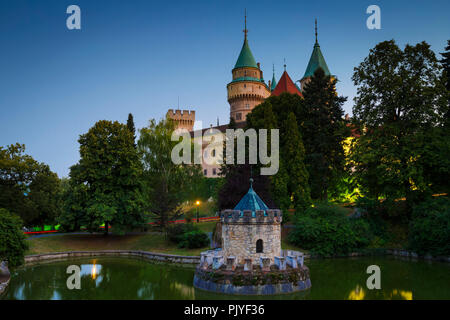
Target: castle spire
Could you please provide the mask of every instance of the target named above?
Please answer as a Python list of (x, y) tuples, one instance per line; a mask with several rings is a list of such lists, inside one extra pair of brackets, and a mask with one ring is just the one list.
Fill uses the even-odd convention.
[(318, 44), (318, 39), (317, 24), (317, 17), (315, 20), (315, 43)]
[(245, 12), (244, 25), (244, 29), (243, 31), (245, 36), (244, 37), (245, 42), (247, 39), (247, 34), (248, 32), (246, 22), (247, 15), (246, 14), (246, 10), (245, 8)]
[(234, 69), (244, 67), (249, 67), (258, 68), (257, 64), (255, 60), (248, 44), (247, 35), (248, 32), (247, 27), (246, 19), (247, 15), (245, 10), (245, 23), (243, 32), (245, 33), (244, 41), (240, 54), (236, 63)]
[(273, 91), (277, 85), (277, 82), (275, 77), (275, 73), (274, 64), (273, 65), (273, 76), (272, 78), (270, 90)]
[(323, 70), (326, 76), (327, 76), (331, 75), (320, 48), (320, 45), (318, 44), (317, 35), (318, 34), (317, 29), (317, 19), (315, 19), (315, 42), (311, 56), (304, 75), (302, 79), (302, 80), (308, 77), (311, 77), (314, 73), (319, 67)]

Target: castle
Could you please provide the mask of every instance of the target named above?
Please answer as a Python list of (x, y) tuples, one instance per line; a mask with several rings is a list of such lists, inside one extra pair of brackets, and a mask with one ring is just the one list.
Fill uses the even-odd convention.
[[(227, 98), (230, 105), (230, 118), (234, 119), (238, 128), (244, 128), (246, 123), (246, 116), (251, 112), (253, 108), (260, 104), (267, 98), (271, 96), (278, 96), (285, 92), (298, 95), (302, 98), (302, 92), (316, 70), (321, 67), (325, 75), (333, 77), (330, 72), (321, 51), (317, 38), (317, 19), (315, 22), (315, 42), (311, 56), (305, 72), (300, 80), (294, 82), (291, 78), (286, 70), (286, 65), (284, 65), (284, 71), (277, 83), (274, 70), (273, 71), (272, 80), (269, 80), (267, 85), (264, 79), (260, 63), (257, 63), (250, 48), (247, 36), (248, 32), (247, 27), (247, 22), (245, 16), (244, 41), (240, 53), (232, 71), (232, 81), (227, 84)], [(176, 122), (176, 127), (186, 129), (191, 132), (191, 137), (195, 136), (193, 129), (195, 120), (195, 111), (181, 110), (175, 110), (170, 109), (165, 116)], [(203, 152), (203, 158), (213, 158), (201, 165), (204, 176), (210, 178), (215, 178), (219, 176), (219, 170), (220, 166), (217, 162), (221, 157), (223, 148), (219, 147), (209, 152)], [(225, 134), (228, 125), (217, 125), (210, 128), (202, 129), (202, 134), (210, 129), (215, 129)], [(295, 83), (300, 82), (300, 87)], [(207, 144), (202, 144), (203, 149)]]

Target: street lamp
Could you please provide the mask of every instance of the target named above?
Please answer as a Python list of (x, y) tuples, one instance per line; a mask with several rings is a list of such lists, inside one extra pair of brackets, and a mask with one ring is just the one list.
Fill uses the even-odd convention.
[(196, 204), (197, 210), (197, 223), (199, 223), (199, 208), (200, 202), (198, 199), (195, 204)]

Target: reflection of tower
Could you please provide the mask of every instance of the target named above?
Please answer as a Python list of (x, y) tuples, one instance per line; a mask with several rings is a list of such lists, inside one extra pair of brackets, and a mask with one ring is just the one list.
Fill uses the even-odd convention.
[(324, 72), (326, 77), (331, 75), (327, 65), (321, 51), (317, 38), (318, 33), (317, 32), (317, 18), (315, 21), (315, 42), (313, 50), (307, 68), (303, 77), (300, 81), (301, 83), (301, 88), (303, 92), (305, 86), (310, 80), (316, 70), (320, 67)]
[(248, 44), (247, 37), (246, 17), (245, 15), (244, 42), (239, 57), (232, 71), (232, 81), (227, 85), (228, 99), (230, 106), (230, 117), (234, 118), (236, 122), (241, 122), (246, 120), (246, 115), (257, 105), (263, 102), (270, 95), (270, 91), (263, 78), (263, 73), (260, 69), (260, 65), (255, 60)]

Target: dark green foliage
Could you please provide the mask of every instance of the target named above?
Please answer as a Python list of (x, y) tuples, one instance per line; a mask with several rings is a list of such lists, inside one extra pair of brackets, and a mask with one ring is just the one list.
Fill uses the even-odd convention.
[[(136, 131), (133, 116), (131, 113), (129, 113), (127, 121), (127, 127), (133, 135), (133, 141), (137, 140), (136, 139)], [(136, 146), (135, 142), (134, 145)]]
[(297, 215), (296, 226), (294, 230), (289, 235), (289, 241), (294, 244), (315, 254), (326, 256), (345, 254), (362, 249), (368, 246), (372, 237), (368, 223), (364, 219), (347, 217), (345, 209), (333, 205), (325, 204), (320, 204), (316, 207), (308, 208), (304, 213)]
[(343, 105), (348, 98), (337, 95), (335, 87), (337, 80), (325, 75), (324, 71), (319, 67), (311, 78), (311, 81), (306, 84), (303, 92), (304, 98), (303, 108), (298, 112), (297, 117), (300, 124), (307, 156), (306, 160), (308, 169), (311, 189), (312, 198), (324, 200), (328, 198), (328, 191), (344, 172), (344, 163), (345, 157), (342, 142), (349, 134), (348, 130), (343, 119), (344, 112)]
[(178, 224), (173, 224), (169, 225), (166, 229), (166, 233), (169, 240), (175, 243), (177, 243), (181, 242), (185, 233), (197, 230), (199, 229), (194, 225), (190, 223), (176, 223)]
[(310, 191), (308, 181), (309, 176), (305, 166), (305, 150), (303, 144), (302, 137), (299, 131), (296, 119), (294, 113), (290, 112), (284, 124), (285, 134), (283, 137), (281, 152), (284, 158), (283, 165), (289, 173), (289, 179), (287, 179), (287, 186), (288, 196), (292, 197), (294, 206), (297, 212), (303, 211), (311, 205)]
[[(246, 164), (226, 164), (226, 141), (224, 141), (224, 146), (223, 150), (224, 158), (224, 163), (220, 169), (220, 174), (223, 178), (223, 180), (218, 187), (218, 210), (233, 209), (244, 195), (248, 192), (250, 184), (248, 180), (252, 177), (254, 181), (253, 184), (253, 188), (270, 209), (274, 207), (274, 203), (272, 199), (271, 192), (270, 180), (268, 176), (260, 175), (260, 165), (248, 165), (248, 143), (246, 143)], [(230, 118), (230, 124), (228, 125), (228, 129), (236, 129), (236, 125), (233, 118)], [(234, 158), (236, 163), (237, 155), (237, 143), (235, 137), (234, 148)]]
[(25, 251), (28, 249), (28, 244), (23, 233), (22, 228), (22, 221), (18, 216), (11, 214), (5, 209), (0, 208), (0, 261), (6, 260), (11, 267), (17, 266), (23, 263)]
[[(269, 178), (270, 182), (266, 189), (271, 191), (269, 195), (276, 207), (286, 210), (291, 207), (295, 207), (300, 210), (309, 205), (310, 200), (308, 181), (308, 174), (305, 168), (305, 155), (299, 119), (296, 116), (304, 105), (300, 96), (285, 93), (279, 96), (270, 97), (257, 107), (253, 109), (251, 113), (247, 115), (247, 127), (257, 129), (279, 129), (280, 140), (279, 157), (279, 169), (277, 173)], [(268, 148), (270, 153), (273, 151)]]
[(450, 40), (447, 40), (447, 45), (445, 48), (446, 51), (440, 54), (444, 57), (439, 61), (441, 62), (444, 69), (445, 75), (444, 73), (446, 83), (446, 87), (450, 92)]
[(143, 211), (143, 203), (141, 179), (142, 168), (134, 142), (133, 134), (126, 126), (118, 122), (104, 121), (99, 121), (85, 134), (80, 136), (79, 140), (80, 146), (80, 160), (78, 164), (71, 167), (69, 189), (66, 193), (66, 200), (64, 213), (59, 220), (65, 230), (75, 230), (84, 225), (90, 231), (98, 231), (101, 224), (105, 223), (105, 232), (107, 233), (109, 224), (113, 227), (115, 232), (121, 233), (141, 226), (147, 221)]
[(181, 248), (187, 248), (191, 249), (198, 248), (202, 248), (208, 246), (210, 242), (208, 235), (204, 232), (199, 230), (196, 230), (185, 233), (184, 233), (182, 241), (177, 244)]
[[(172, 134), (175, 128), (173, 121), (167, 119), (157, 122), (152, 119), (149, 126), (140, 130), (140, 137), (138, 141), (138, 149), (142, 157), (142, 161), (144, 165), (143, 175), (143, 179), (145, 191), (144, 195), (146, 204), (145, 208), (149, 215), (163, 228), (167, 227), (168, 221), (181, 217), (184, 213), (183, 209), (181, 205), (186, 201), (195, 199), (196, 195), (195, 193), (196, 189), (201, 182), (203, 178), (200, 165), (193, 165), (184, 163), (176, 164), (173, 162), (171, 157), (172, 151), (179, 142), (171, 140)], [(189, 138), (189, 146), (193, 148), (193, 144)]]
[(177, 244), (182, 248), (201, 248), (209, 245), (209, 239), (208, 235), (204, 232), (200, 230), (194, 225), (190, 223), (182, 224), (172, 224), (166, 229), (167, 235), (169, 240)]
[(407, 44), (403, 51), (392, 40), (379, 43), (356, 69), (352, 77), (358, 91), (353, 112), (355, 123), (363, 128), (362, 135), (351, 147), (351, 159), (354, 169), (354, 174), (366, 194), (373, 198), (384, 197), (393, 199), (406, 196), (408, 207), (412, 206), (413, 190), (424, 193), (428, 193), (436, 189), (448, 189), (449, 174), (448, 170), (449, 138), (448, 130), (443, 126), (448, 109), (449, 93), (446, 89), (440, 66), (434, 53), (425, 41), (412, 46)]
[(48, 165), (36, 161), (30, 156), (25, 154), (25, 145), (16, 144), (5, 147), (7, 148), (0, 147), (0, 208), (4, 208), (11, 212), (20, 216), (26, 226), (49, 224), (55, 223), (55, 219), (60, 213), (62, 205), (60, 183), (58, 176), (49, 169)]
[(442, 197), (441, 198), (428, 200), (414, 207), (413, 212), (413, 218), (410, 224), (409, 235), (409, 248), (419, 254), (430, 254), (434, 256), (450, 256), (450, 199)]

